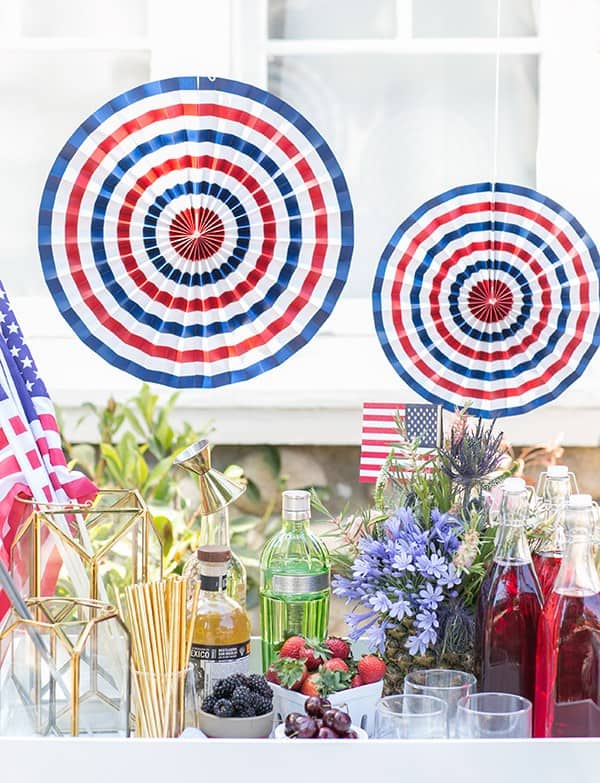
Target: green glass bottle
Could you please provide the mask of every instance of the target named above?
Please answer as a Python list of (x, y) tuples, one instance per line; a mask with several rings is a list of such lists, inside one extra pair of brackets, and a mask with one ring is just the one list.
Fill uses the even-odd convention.
[(282, 501), (282, 529), (266, 543), (261, 555), (260, 566), (260, 611), (262, 646), (262, 662), (265, 669), (277, 656), (277, 648), (289, 635), (301, 635), (311, 639), (323, 640), (327, 633), (330, 597), (330, 563), (327, 548), (310, 530), (310, 494), (305, 491), (284, 491)]

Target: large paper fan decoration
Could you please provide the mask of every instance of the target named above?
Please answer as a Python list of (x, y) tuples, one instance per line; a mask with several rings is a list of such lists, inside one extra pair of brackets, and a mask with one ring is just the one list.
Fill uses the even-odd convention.
[(471, 400), (471, 412), (486, 417), (522, 414), (557, 397), (584, 372), (600, 341), (599, 255), (595, 245), (578, 221), (556, 202), (534, 190), (510, 184), (479, 183), (454, 188), (426, 202), (400, 225), (381, 257), (374, 284), (373, 303), (376, 330), (386, 356), (401, 377), (425, 398), (450, 410)]
[(88, 118), (69, 139), (52, 168), (43, 193), (39, 219), (39, 245), (45, 279), (61, 313), (83, 341), (110, 363), (140, 378), (177, 387), (215, 387), (248, 379), (282, 363), (310, 340), (330, 314), (346, 281), (353, 247), (353, 215), (347, 185), (333, 153), (314, 127), (289, 105), (266, 91), (231, 80), (189, 77), (145, 84), (115, 98)]

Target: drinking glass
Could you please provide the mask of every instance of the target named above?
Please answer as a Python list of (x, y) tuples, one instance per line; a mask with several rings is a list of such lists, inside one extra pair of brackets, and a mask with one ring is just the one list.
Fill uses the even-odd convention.
[(446, 703), (448, 710), (448, 732), (450, 737), (456, 737), (456, 718), (457, 704), (459, 699), (470, 694), (475, 690), (477, 681), (473, 674), (455, 670), (439, 669), (419, 670), (409, 672), (404, 681), (404, 694), (418, 694), (432, 696), (440, 699)]
[(187, 727), (194, 728), (198, 726), (198, 703), (194, 680), (193, 668), (189, 666), (185, 670), (165, 673), (143, 672), (132, 669), (133, 678), (134, 708), (136, 716), (136, 737), (179, 737)]
[(423, 695), (405, 695), (386, 696), (379, 701), (376, 708), (375, 723), (375, 738), (385, 739), (447, 738), (448, 734), (447, 717), (447, 705), (440, 699), (431, 696)]
[(501, 693), (478, 693), (463, 697), (458, 701), (456, 723), (456, 736), (460, 738), (479, 738), (486, 739), (509, 738), (530, 738), (532, 734), (532, 703), (527, 699), (517, 695)]

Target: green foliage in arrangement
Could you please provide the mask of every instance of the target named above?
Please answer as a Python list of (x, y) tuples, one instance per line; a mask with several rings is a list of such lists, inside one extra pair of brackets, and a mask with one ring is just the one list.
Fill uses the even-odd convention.
[[(179, 453), (196, 441), (209, 436), (213, 429), (211, 421), (194, 428), (189, 422), (175, 422), (174, 410), (179, 396), (177, 392), (163, 402), (145, 383), (138, 393), (123, 402), (110, 398), (104, 406), (84, 403), (85, 414), (80, 421), (90, 416), (95, 419), (98, 431), (98, 443), (72, 443), (63, 439), (63, 447), (71, 466), (83, 471), (101, 488), (138, 489), (150, 509), (163, 545), (165, 574), (180, 572), (186, 560), (199, 544), (199, 524), (192, 480), (184, 470), (174, 467), (174, 462)], [(287, 477), (282, 473), (280, 450), (272, 446), (261, 446), (259, 450), (263, 463), (274, 479), (275, 490), (272, 497), (262, 498), (259, 484), (238, 465), (228, 465), (224, 471), (229, 477), (246, 482), (248, 500), (265, 508), (260, 515), (243, 513), (234, 506), (231, 511), (230, 526), (232, 547), (247, 568), (249, 580), (249, 606), (256, 602), (257, 594), (259, 556), (264, 541), (278, 528), (280, 493), (286, 487)]]

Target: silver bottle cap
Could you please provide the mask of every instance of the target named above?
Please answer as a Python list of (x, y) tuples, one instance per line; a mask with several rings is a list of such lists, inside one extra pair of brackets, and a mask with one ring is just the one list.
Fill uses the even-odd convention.
[(310, 518), (311, 514), (310, 492), (301, 490), (287, 490), (282, 493), (282, 515), (283, 519), (293, 521), (299, 521)]

